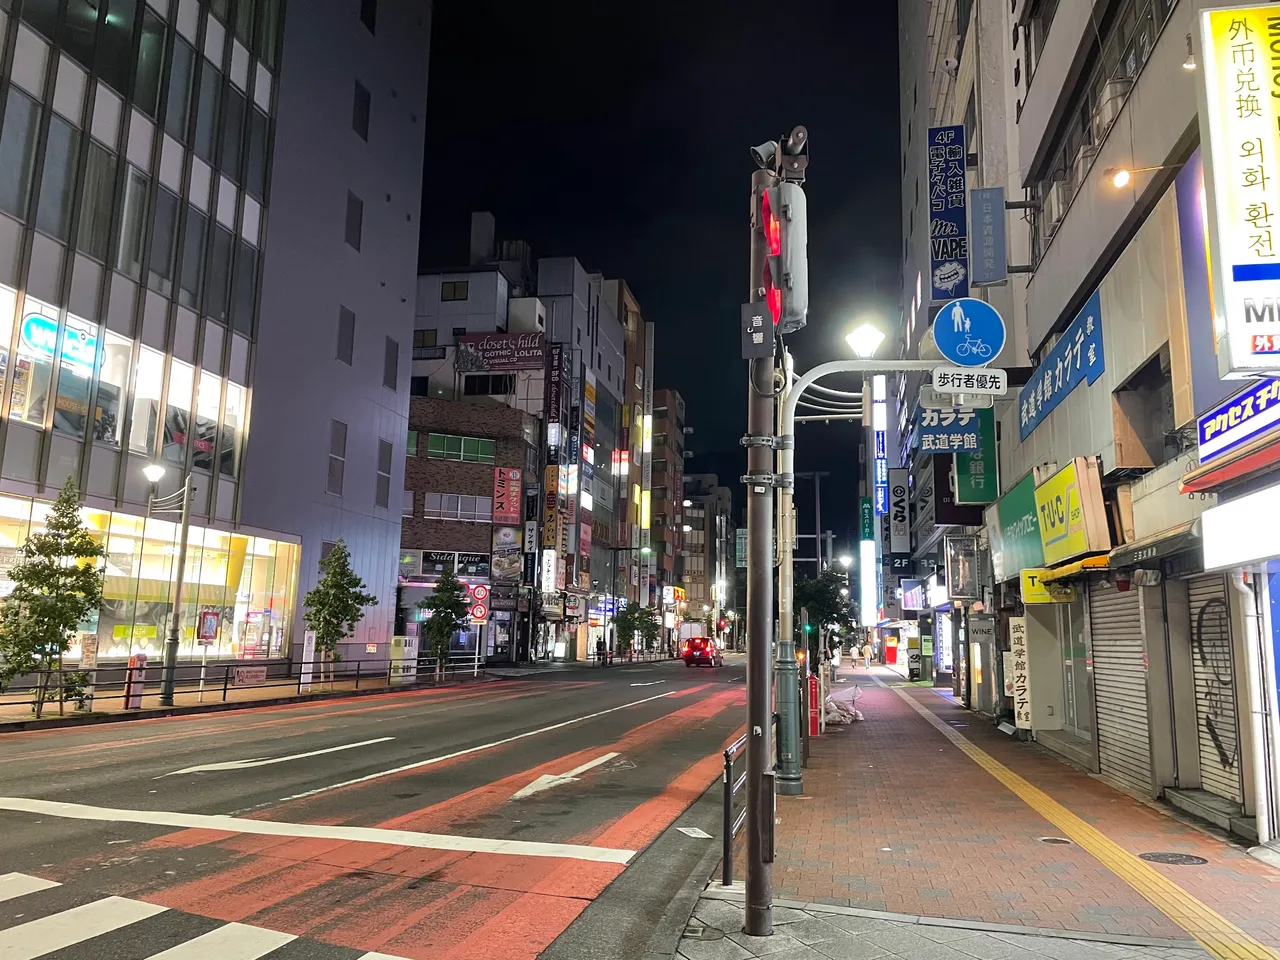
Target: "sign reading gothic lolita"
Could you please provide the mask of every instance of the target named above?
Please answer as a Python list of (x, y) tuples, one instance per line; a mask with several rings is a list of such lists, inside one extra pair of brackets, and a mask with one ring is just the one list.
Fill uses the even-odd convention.
[(471, 371), (504, 371), (524, 369), (541, 369), (544, 365), (544, 339), (541, 333), (486, 333), (457, 336), (456, 369)]
[(1280, 41), (1280, 26), (1275, 5), (1257, 5), (1203, 10), (1199, 15), (1202, 62), (1201, 142), (1208, 144), (1205, 163), (1213, 305), (1220, 375), (1241, 378), (1280, 370), (1280, 235), (1280, 91), (1280, 72), (1273, 68), (1273, 50)]

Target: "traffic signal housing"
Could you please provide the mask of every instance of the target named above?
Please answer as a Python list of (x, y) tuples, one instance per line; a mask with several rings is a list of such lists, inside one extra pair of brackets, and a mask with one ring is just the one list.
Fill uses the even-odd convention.
[(766, 302), (778, 332), (784, 334), (798, 331), (806, 325), (809, 302), (807, 259), (807, 200), (801, 185), (784, 180), (762, 192), (760, 222), (766, 239), (767, 251), (763, 279)]

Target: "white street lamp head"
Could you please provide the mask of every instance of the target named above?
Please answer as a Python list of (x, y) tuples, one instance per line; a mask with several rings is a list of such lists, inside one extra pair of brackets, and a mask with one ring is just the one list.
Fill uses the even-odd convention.
[(853, 561), (851, 555), (843, 554), (838, 559), (839, 563), (846, 568), (850, 567)]
[(690, 524), (684, 524), (682, 527), (682, 531), (686, 533), (691, 532), (693, 528)]
[(142, 471), (146, 479), (151, 483), (158, 483), (164, 476), (166, 472), (166, 468), (162, 465), (153, 463), (145, 466)]
[(839, 593), (841, 597), (849, 597), (849, 588), (840, 588)]
[(871, 323), (862, 323), (844, 338), (857, 357), (865, 359), (872, 357), (885, 339), (885, 334)]
[(681, 502), (683, 507), (688, 508), (693, 505), (693, 501), (690, 499), (685, 499)]

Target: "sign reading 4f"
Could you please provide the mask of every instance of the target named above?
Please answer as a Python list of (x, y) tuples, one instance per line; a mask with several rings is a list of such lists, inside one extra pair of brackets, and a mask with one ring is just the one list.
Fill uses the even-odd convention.
[(928, 176), (930, 209), (931, 299), (936, 302), (967, 296), (969, 291), (969, 240), (967, 210), (966, 140), (964, 126), (930, 127), (928, 134)]

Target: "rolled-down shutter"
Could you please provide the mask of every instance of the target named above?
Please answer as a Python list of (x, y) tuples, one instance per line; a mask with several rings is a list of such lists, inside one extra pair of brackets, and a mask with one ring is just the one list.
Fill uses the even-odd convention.
[(1224, 574), (1213, 574), (1188, 580), (1192, 661), (1202, 789), (1238, 803), (1242, 800), (1238, 722), (1235, 695), (1229, 608)]
[(1121, 591), (1104, 581), (1095, 580), (1089, 586), (1089, 609), (1100, 772), (1119, 785), (1141, 796), (1152, 796), (1145, 656), (1141, 627), (1139, 590)]

